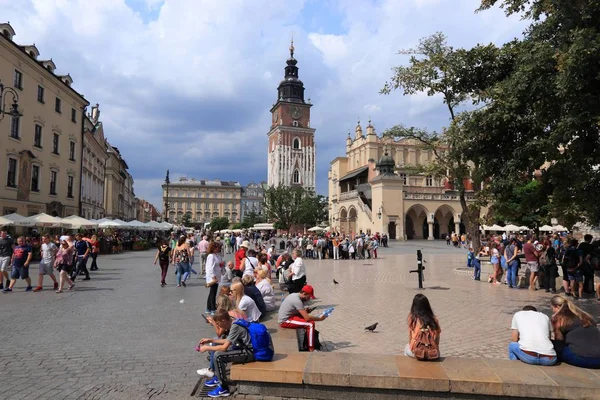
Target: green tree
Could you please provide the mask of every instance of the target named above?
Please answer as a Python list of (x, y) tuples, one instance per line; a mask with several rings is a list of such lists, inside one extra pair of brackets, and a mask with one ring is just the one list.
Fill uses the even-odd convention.
[(267, 220), (272, 221), (277, 229), (288, 230), (293, 224), (298, 222), (302, 205), (302, 201), (305, 194), (304, 190), (299, 187), (291, 187), (279, 186), (268, 188), (265, 192), (265, 213)]
[(521, 208), (523, 214), (547, 205), (550, 216), (559, 218), (561, 223), (568, 226), (579, 220), (595, 225), (600, 224), (600, 207), (597, 200), (600, 194), (600, 78), (600, 3), (596, 0), (562, 1), (530, 0), (482, 0), (480, 11), (496, 5), (503, 7), (508, 15), (517, 14), (530, 21), (530, 25), (520, 40), (515, 40), (503, 46), (501, 52), (505, 70), (495, 76), (495, 81), (481, 91), (480, 98), (487, 106), (470, 114), (466, 123), (479, 129), (478, 134), (470, 136), (472, 155), (479, 154), (478, 165), (482, 172), (489, 177), (488, 188), (498, 209), (507, 209), (513, 202), (514, 188), (524, 187), (535, 176), (546, 199), (537, 197), (527, 208)]
[(302, 199), (297, 222), (311, 227), (322, 223), (327, 220), (328, 214), (328, 198), (321, 195), (316, 195), (312, 192), (306, 192)]
[(187, 227), (191, 226), (192, 222), (192, 216), (191, 212), (186, 212), (181, 219), (181, 224), (186, 227)]
[(250, 211), (244, 215), (244, 218), (241, 225), (245, 229), (249, 228), (255, 225), (255, 224), (262, 223), (265, 221), (263, 216), (258, 215), (255, 211)]
[[(429, 96), (440, 96), (449, 113), (449, 124), (441, 133), (420, 128), (397, 125), (383, 133), (395, 139), (408, 139), (426, 150), (434, 152), (435, 159), (427, 165), (415, 165), (406, 167), (415, 171), (449, 179), (453, 184), (458, 193), (462, 210), (462, 219), (473, 239), (475, 247), (479, 245), (479, 232), (481, 208), (487, 203), (485, 192), (480, 190), (484, 177), (478, 169), (478, 165), (462, 151), (469, 146), (465, 134), (465, 129), (473, 129), (472, 125), (464, 124), (461, 110), (468, 100), (477, 101), (480, 88), (488, 86), (490, 80), (498, 69), (498, 50), (494, 45), (478, 46), (470, 50), (455, 49), (447, 44), (446, 37), (441, 32), (422, 39), (416, 49), (402, 50), (398, 54), (410, 56), (408, 66), (395, 67), (393, 76), (380, 92), (387, 95), (396, 90), (401, 90), (404, 96), (425, 93)], [(465, 182), (473, 180), (472, 187), (473, 193), (468, 192)]]
[(216, 217), (215, 219), (214, 217), (210, 224), (210, 228), (214, 233), (214, 231), (218, 231), (229, 228), (229, 222), (228, 218), (224, 217)]

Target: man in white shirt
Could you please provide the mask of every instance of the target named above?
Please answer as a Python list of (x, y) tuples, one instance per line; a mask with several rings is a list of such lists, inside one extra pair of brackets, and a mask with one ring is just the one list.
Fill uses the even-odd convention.
[(43, 277), (47, 274), (51, 278), (54, 283), (54, 290), (58, 290), (58, 283), (54, 274), (53, 269), (54, 262), (56, 253), (57, 253), (58, 249), (54, 243), (50, 239), (49, 235), (42, 236), (41, 255), (41, 260), (39, 264), (39, 271), (38, 286), (32, 291), (38, 292), (43, 289)]
[(254, 276), (254, 273), (256, 268), (259, 264), (259, 262), (255, 255), (257, 255), (255, 250), (248, 250), (244, 262), (244, 269), (243, 276)]
[(550, 339), (552, 328), (550, 320), (545, 314), (538, 312), (536, 308), (530, 305), (527, 305), (513, 316), (511, 327), (511, 342), (508, 347), (509, 360), (520, 360), (525, 363), (535, 365), (554, 365), (557, 361), (556, 353), (553, 344)]
[(292, 258), (295, 260), (288, 270), (288, 293), (296, 293), (300, 292), (302, 288), (306, 283), (305, 267), (303, 263), (303, 259), (301, 257), (302, 253), (302, 249), (295, 249), (292, 253)]

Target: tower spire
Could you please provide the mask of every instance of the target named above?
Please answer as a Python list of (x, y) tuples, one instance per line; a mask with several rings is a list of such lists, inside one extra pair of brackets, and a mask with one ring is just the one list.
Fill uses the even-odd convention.
[(292, 30), (291, 39), (291, 43), (289, 48), (290, 54), (290, 58), (294, 59), (294, 53), (295, 49), (294, 44), (294, 33)]

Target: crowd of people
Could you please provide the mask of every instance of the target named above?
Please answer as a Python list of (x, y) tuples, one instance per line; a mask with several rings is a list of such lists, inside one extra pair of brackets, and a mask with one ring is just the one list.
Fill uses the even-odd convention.
[[(560, 236), (555, 234), (542, 237), (538, 239), (532, 235), (497, 236), (489, 238), (477, 252), (470, 248), (467, 257), (467, 266), (474, 268), (473, 280), (481, 280), (481, 260), (488, 257), (494, 272), (488, 277), (488, 282), (495, 285), (506, 284), (509, 288), (518, 289), (543, 290), (555, 294), (559, 291), (563, 291), (566, 296), (579, 300), (583, 299), (585, 295), (596, 294), (596, 298), (600, 302), (600, 241), (593, 241), (592, 235), (585, 235), (583, 240), (580, 244), (577, 239), (567, 236)], [(558, 276), (562, 276), (562, 287), (556, 288), (556, 281)]]

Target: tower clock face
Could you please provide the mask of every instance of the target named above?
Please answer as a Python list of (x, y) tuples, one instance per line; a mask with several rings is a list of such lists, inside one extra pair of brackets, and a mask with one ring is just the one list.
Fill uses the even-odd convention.
[(302, 114), (302, 110), (296, 106), (295, 106), (291, 108), (291, 115), (293, 119), (297, 119), (301, 118)]

